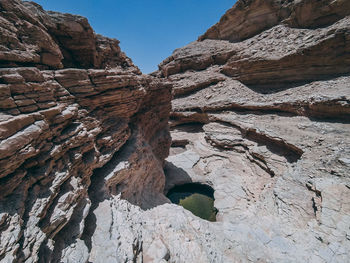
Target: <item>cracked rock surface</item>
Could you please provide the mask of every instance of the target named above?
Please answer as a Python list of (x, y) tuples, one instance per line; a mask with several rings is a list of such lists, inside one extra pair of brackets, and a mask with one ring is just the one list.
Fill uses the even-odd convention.
[[(144, 209), (169, 202), (163, 193), (165, 181), (163, 166), (164, 160), (168, 155), (170, 143), (168, 120), (170, 110), (171, 90), (170, 84), (142, 74), (120, 50), (117, 40), (109, 39), (95, 34), (84, 17), (45, 11), (35, 3), (9, 0), (0, 0), (0, 7), (0, 159), (0, 262), (117, 262), (134, 261), (142, 255), (141, 216)], [(111, 240), (110, 247), (105, 243)]]
[[(239, 0), (219, 21), (195, 42), (177, 50), (161, 64), (158, 72), (148, 76), (143, 74), (119, 48), (118, 41), (96, 35), (84, 17), (45, 11), (35, 3), (16, 0), (0, 0), (0, 262), (158, 262), (348, 262), (350, 257), (350, 33), (350, 2), (346, 0)], [(214, 189), (215, 205), (218, 211), (216, 223), (205, 221), (179, 206), (170, 203), (165, 195), (172, 187), (191, 182), (208, 184)]]
[[(226, 13), (221, 20), (196, 41), (176, 51), (160, 65), (158, 76), (173, 82), (171, 124), (172, 145), (165, 169), (167, 178), (166, 189), (189, 182), (199, 182), (211, 185), (215, 191), (215, 206), (218, 210), (217, 223), (212, 223), (217, 229), (210, 230), (211, 250), (216, 252), (207, 258), (207, 262), (348, 262), (350, 247), (349, 235), (350, 227), (350, 167), (348, 162), (350, 155), (350, 77), (350, 7), (348, 1), (276, 1), (242, 0)], [(204, 233), (198, 233), (196, 244), (208, 239)]]

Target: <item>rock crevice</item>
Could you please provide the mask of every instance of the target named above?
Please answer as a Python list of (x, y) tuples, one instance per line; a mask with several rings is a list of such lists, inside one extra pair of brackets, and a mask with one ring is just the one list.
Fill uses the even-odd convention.
[[(159, 71), (145, 76), (119, 48), (119, 41), (95, 34), (85, 17), (46, 11), (36, 3), (16, 0), (0, 0), (0, 262), (7, 262), (304, 262), (347, 262), (349, 257), (350, 217), (350, 123), (350, 51), (349, 47), (350, 9), (349, 0), (239, 0), (219, 21), (195, 42), (177, 50), (159, 65)], [(209, 184), (214, 191), (216, 222), (207, 222), (169, 201), (165, 195), (172, 187), (188, 183)]]
[[(1, 67), (0, 72), (0, 173), (1, 187), (0, 202), (1, 224), (0, 257), (3, 262), (86, 262), (91, 257), (98, 256), (100, 241), (95, 241), (104, 222), (100, 217), (108, 204), (112, 216), (119, 208), (120, 197), (145, 209), (168, 201), (163, 192), (165, 178), (162, 167), (171, 143), (168, 127), (171, 95), (171, 84), (143, 74), (120, 49), (117, 40), (109, 39), (95, 34), (84, 17), (45, 11), (37, 4), (28, 2), (0, 0), (1, 29), (0, 54)], [(119, 250), (121, 256), (129, 257), (128, 247), (135, 240), (127, 240)], [(91, 231), (93, 224), (92, 215), (95, 211), (95, 229)], [(92, 190), (101, 186), (101, 190), (95, 195)], [(101, 173), (107, 169), (113, 169), (111, 174)], [(105, 198), (97, 203), (96, 196)], [(115, 225), (111, 223), (110, 228), (114, 231)], [(124, 154), (125, 159), (117, 159)]]
[(349, 157), (349, 98), (350, 94), (349, 77), (349, 21), (350, 7), (348, 1), (277, 1), (243, 0), (237, 2), (218, 22), (196, 41), (182, 48), (176, 49), (171, 56), (159, 65), (158, 76), (171, 81), (174, 87), (170, 123), (173, 142), (166, 168), (166, 188), (189, 182), (210, 183), (215, 190), (215, 206), (218, 210), (217, 221), (222, 223), (209, 239), (197, 231), (195, 244), (202, 247), (209, 243), (213, 251), (224, 258), (207, 256), (207, 262), (339, 262), (347, 261), (349, 244), (346, 238), (350, 225), (347, 221), (350, 213), (348, 202), (342, 198), (349, 195), (349, 166), (338, 160)]

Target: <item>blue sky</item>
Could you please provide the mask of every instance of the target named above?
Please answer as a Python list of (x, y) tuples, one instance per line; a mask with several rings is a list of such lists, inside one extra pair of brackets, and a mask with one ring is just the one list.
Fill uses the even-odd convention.
[(172, 53), (174, 49), (181, 47), (195, 40), (211, 26), (216, 23), (225, 12), (235, 4), (236, 0), (134, 0), (33, 0), (42, 5), (46, 10), (50, 10), (81, 15), (87, 17), (95, 32), (113, 38), (117, 38), (121, 43), (120, 45), (122, 49), (144, 73), (149, 73), (158, 69), (157, 65)]

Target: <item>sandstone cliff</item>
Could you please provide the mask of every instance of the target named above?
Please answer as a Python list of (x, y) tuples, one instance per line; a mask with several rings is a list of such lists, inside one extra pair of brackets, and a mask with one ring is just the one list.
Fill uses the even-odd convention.
[[(141, 74), (139, 70), (120, 49), (117, 40), (109, 39), (95, 34), (84, 17), (45, 11), (37, 4), (10, 0), (0, 0), (0, 66), (0, 232), (0, 262), (58, 262), (70, 260), (69, 252), (73, 254), (72, 262), (87, 262), (90, 253), (99, 243), (94, 243), (94, 229), (99, 227), (98, 217), (94, 214), (103, 200), (122, 198), (144, 209), (168, 201), (163, 194), (164, 182), (163, 163), (168, 154), (170, 143), (168, 127), (171, 93), (170, 84), (165, 84), (152, 77)], [(131, 251), (131, 259), (138, 252)], [(69, 248), (73, 243), (78, 249)], [(108, 216), (101, 212), (102, 217)]]
[(176, 51), (160, 65), (159, 76), (172, 81), (174, 98), (172, 102), (171, 131), (173, 142), (166, 170), (167, 180), (166, 187), (194, 181), (212, 184), (215, 191), (215, 206), (219, 211), (217, 229), (209, 231), (212, 236), (208, 239), (205, 233), (198, 233), (194, 242), (201, 247), (207, 246), (216, 253), (207, 256), (207, 262), (348, 262), (350, 254), (350, 205), (350, 123), (350, 2), (341, 0), (331, 1), (302, 0), (298, 1), (260, 0), (240, 0), (223, 16), (221, 20), (196, 41)]
[[(347, 262), (350, 255), (350, 81), (350, 2), (346, 0), (240, 0), (211, 28), (195, 42), (177, 50), (160, 65), (160, 70), (152, 76), (143, 75), (119, 48), (118, 41), (96, 35), (84, 17), (45, 11), (37, 4), (15, 0), (0, 0), (0, 262), (296, 262)], [(169, 202), (164, 195), (172, 186), (191, 182), (202, 182), (214, 187), (217, 222), (208, 222)], [(169, 158), (170, 139), (168, 125), (169, 111), (172, 141)]]

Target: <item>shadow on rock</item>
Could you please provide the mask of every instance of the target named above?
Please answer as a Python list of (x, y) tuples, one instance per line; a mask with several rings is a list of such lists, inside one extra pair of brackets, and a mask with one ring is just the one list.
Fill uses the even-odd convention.
[(177, 185), (188, 184), (186, 183), (191, 183), (193, 182), (191, 178), (185, 170), (176, 166), (172, 163), (170, 162), (166, 162), (164, 169), (164, 171), (166, 178), (165, 188), (164, 189), (164, 193), (166, 193), (172, 188)]

